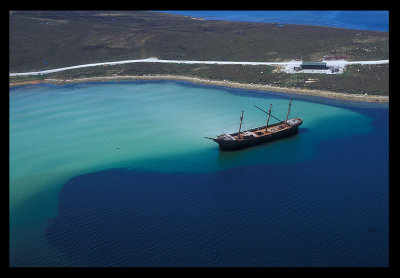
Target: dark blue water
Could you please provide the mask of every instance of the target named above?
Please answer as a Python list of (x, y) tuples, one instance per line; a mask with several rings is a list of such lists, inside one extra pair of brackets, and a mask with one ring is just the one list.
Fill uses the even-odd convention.
[(49, 243), (81, 266), (306, 266), (388, 266), (388, 167), (388, 109), (352, 108), (373, 119), (374, 131), (367, 135), (353, 135), (318, 143), (316, 156), (306, 161), (289, 164), (252, 165), (209, 173), (168, 173), (135, 171), (124, 169), (112, 169), (80, 175), (69, 180), (63, 187), (59, 195), (58, 215), (47, 228), (46, 237)]
[(207, 10), (195, 11), (190, 10), (180, 11), (162, 11), (164, 12), (206, 19), (209, 20), (224, 20), (229, 21), (252, 22), (279, 23), (324, 26), (351, 29), (389, 32), (389, 11), (385, 10), (372, 11), (368, 10), (362, 11), (320, 11), (316, 10), (312, 11), (306, 11), (302, 10), (298, 11), (281, 11), (277, 10), (269, 11), (248, 11), (250, 10), (241, 11), (237, 10), (231, 11), (222, 10), (218, 11)]
[[(10, 93), (10, 266), (264, 266), (388, 266), (389, 109), (385, 104), (348, 102), (287, 94), (195, 85), (185, 82), (141, 81), (128, 82), (89, 83), (70, 85), (37, 85), (15, 88)], [(297, 135), (263, 145), (235, 152), (219, 152), (217, 144), (202, 137), (211, 136), (230, 126), (237, 130), (240, 111), (245, 110), (245, 123), (247, 127), (262, 125), (267, 118), (252, 105), (266, 106), (271, 102), (276, 116), (284, 119), (290, 98), (294, 98), (291, 116), (300, 116), (305, 120)]]

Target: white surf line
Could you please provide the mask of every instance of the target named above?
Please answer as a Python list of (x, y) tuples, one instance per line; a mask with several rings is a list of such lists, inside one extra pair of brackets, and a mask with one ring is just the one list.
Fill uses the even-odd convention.
[[(109, 62), (94, 63), (60, 68), (55, 69), (32, 72), (18, 73), (9, 73), (9, 76), (17, 76), (38, 75), (51, 73), (74, 69), (89, 67), (109, 65), (115, 65), (133, 63), (139, 63), (143, 62), (148, 63), (166, 63), (189, 64), (210, 64), (233, 65), (280, 65), (301, 66), (302, 61), (276, 62), (240, 62), (218, 61), (199, 61), (177, 60), (161, 60), (155, 57), (150, 57), (152, 58), (142, 59), (128, 60)], [(340, 60), (336, 61), (323, 61), (329, 66), (341, 66), (359, 64), (382, 64), (389, 63), (389, 60), (365, 61), (351, 61)]]

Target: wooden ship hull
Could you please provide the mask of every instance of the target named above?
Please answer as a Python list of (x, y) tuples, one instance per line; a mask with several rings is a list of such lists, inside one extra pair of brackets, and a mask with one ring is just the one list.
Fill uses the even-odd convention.
[(269, 113), (256, 106), (256, 107), (268, 115), (267, 125), (247, 130), (241, 132), (240, 130), (242, 125), (243, 115), (244, 110), (240, 119), (240, 124), (238, 133), (226, 134), (222, 134), (214, 138), (205, 137), (218, 143), (220, 151), (226, 151), (242, 149), (248, 147), (264, 143), (289, 136), (298, 133), (298, 128), (304, 121), (300, 118), (293, 118), (288, 120), (289, 112), (290, 112), (291, 100), (289, 104), (289, 109), (285, 121), (281, 121), (278, 119), (280, 122), (274, 124), (268, 125), (271, 116), (277, 119), (277, 118), (271, 115), (271, 109), (272, 105), (270, 106)]
[(304, 122), (299, 118), (294, 118), (287, 122), (292, 124), (285, 124), (285, 121), (271, 125), (266, 129), (266, 126), (250, 129), (242, 132), (240, 137), (238, 139), (238, 133), (228, 134), (230, 135), (225, 134), (219, 135), (216, 139), (212, 139), (219, 144), (219, 149), (224, 151), (229, 150), (236, 150), (264, 143), (292, 135), (298, 133), (298, 127)]

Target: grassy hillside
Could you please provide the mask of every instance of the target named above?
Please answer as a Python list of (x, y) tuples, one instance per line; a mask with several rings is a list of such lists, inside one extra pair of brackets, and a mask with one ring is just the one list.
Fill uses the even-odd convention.
[(155, 57), (163, 59), (254, 61), (277, 61), (297, 59), (310, 60), (319, 60), (325, 55), (345, 55), (349, 60), (388, 59), (388, 32), (371, 32), (311, 26), (287, 25), (280, 27), (275, 24), (193, 20), (184, 16), (142, 11), (108, 11), (104, 12), (92, 11), (17, 11), (10, 14), (10, 71), (15, 72), (39, 70), (94, 62)]
[[(89, 63), (153, 57), (164, 59), (247, 61), (287, 61), (295, 59), (317, 61), (328, 55), (342, 56), (350, 60), (372, 60), (389, 59), (389, 32), (364, 31), (312, 26), (290, 25), (279, 26), (275, 24), (196, 20), (186, 16), (141, 11), (16, 11), (10, 13), (10, 72), (19, 72), (34, 71)], [(292, 75), (279, 72), (273, 67), (229, 65), (181, 65), (140, 63), (119, 66), (89, 68), (67, 71), (49, 75), (61, 78), (84, 77), (99, 75), (126, 74), (138, 75), (149, 74), (175, 74), (221, 80), (225, 79), (245, 83), (257, 83), (288, 87), (302, 87), (354, 93), (389, 94), (389, 65), (365, 66), (351, 66), (343, 75), (297, 74)], [(19, 80), (22, 78), (11, 78), (11, 80)]]

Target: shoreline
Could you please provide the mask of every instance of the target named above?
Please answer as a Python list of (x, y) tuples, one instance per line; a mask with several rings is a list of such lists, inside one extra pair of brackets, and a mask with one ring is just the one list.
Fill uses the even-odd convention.
[(313, 96), (344, 100), (367, 102), (379, 102), (384, 103), (389, 102), (389, 96), (381, 96), (361, 94), (350, 94), (327, 91), (323, 90), (301, 89), (297, 89), (278, 87), (268, 85), (252, 84), (246, 84), (230, 81), (223, 81), (211, 80), (194, 77), (171, 75), (162, 75), (122, 76), (117, 75), (115, 76), (105, 76), (81, 78), (69, 79), (61, 79), (49, 78), (41, 80), (19, 81), (9, 82), (9, 86), (11, 87), (34, 84), (39, 84), (48, 83), (58, 85), (87, 82), (98, 81), (117, 81), (154, 80), (186, 81), (198, 84), (221, 86), (235, 88), (277, 92), (282, 93)]

